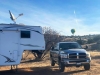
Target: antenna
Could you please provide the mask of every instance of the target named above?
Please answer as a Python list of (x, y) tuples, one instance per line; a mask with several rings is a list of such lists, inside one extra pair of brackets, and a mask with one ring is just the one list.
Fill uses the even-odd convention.
[(12, 21), (16, 24), (16, 21), (15, 20), (19, 17), (23, 15), (23, 13), (19, 14), (18, 17), (14, 18), (16, 17), (10, 12), (10, 9), (9, 11), (10, 17)]
[(14, 23), (16, 23), (15, 20), (16, 19), (12, 13), (10, 11), (9, 9), (9, 11), (10, 17), (13, 22), (14, 20)]

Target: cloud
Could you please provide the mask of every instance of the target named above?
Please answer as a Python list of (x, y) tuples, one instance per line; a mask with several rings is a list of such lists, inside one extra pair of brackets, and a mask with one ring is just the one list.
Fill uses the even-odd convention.
[[(33, 14), (29, 15), (32, 16), (26, 19), (23, 20), (27, 20), (27, 24), (39, 25), (44, 27), (45, 26), (51, 27), (52, 28), (56, 30), (62, 34), (65, 35), (71, 35), (70, 29), (71, 30), (73, 28), (76, 30), (75, 35), (84, 35), (93, 34), (97, 34), (98, 31), (99, 33), (99, 29), (97, 28), (99, 28), (98, 24), (90, 26), (89, 25), (85, 25), (84, 23), (84, 19), (77, 19), (77, 20), (77, 24), (75, 20), (76, 20), (75, 18), (71, 17), (66, 18), (60, 17), (57, 15), (55, 15), (48, 13), (43, 12), (39, 13), (40, 12), (39, 10), (37, 15), (37, 13), (33, 13), (36, 15), (31, 15)], [(98, 29), (93, 29), (96, 28)]]

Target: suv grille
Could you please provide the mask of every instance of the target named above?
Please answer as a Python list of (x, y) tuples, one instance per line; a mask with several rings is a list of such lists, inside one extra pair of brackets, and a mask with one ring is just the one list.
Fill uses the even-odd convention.
[(74, 61), (69, 61), (69, 63), (75, 63), (86, 62), (86, 60), (72, 60)]
[(75, 59), (86, 58), (86, 53), (70, 53), (69, 56), (69, 58)]

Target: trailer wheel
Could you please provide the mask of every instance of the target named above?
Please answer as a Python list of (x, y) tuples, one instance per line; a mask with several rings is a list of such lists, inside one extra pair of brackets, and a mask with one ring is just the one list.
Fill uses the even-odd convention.
[(85, 66), (84, 64), (84, 69), (86, 70), (90, 70), (90, 64), (86, 64)]
[(59, 63), (59, 68), (60, 72), (64, 72), (65, 68), (65, 66), (60, 60)]
[(55, 63), (53, 59), (51, 57), (51, 66), (55, 66)]

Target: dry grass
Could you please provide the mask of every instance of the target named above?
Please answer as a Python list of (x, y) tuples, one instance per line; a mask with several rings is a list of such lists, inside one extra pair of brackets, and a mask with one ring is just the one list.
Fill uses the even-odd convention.
[(90, 52), (92, 58), (91, 65), (91, 69), (89, 71), (85, 71), (83, 67), (75, 68), (77, 67), (66, 67), (65, 71), (61, 73), (60, 71), (59, 73), (59, 69), (57, 65), (53, 67), (50, 66), (50, 62), (47, 54), (46, 58), (42, 61), (37, 61), (32, 59), (33, 55), (31, 55), (26, 59), (31, 59), (31, 61), (30, 62), (22, 63), (19, 65), (18, 66), (18, 73), (17, 74), (6, 70), (10, 70), (10, 67), (9, 66), (1, 67), (0, 68), (0, 75), (100, 75), (100, 70), (99, 72), (100, 68), (100, 52)]

